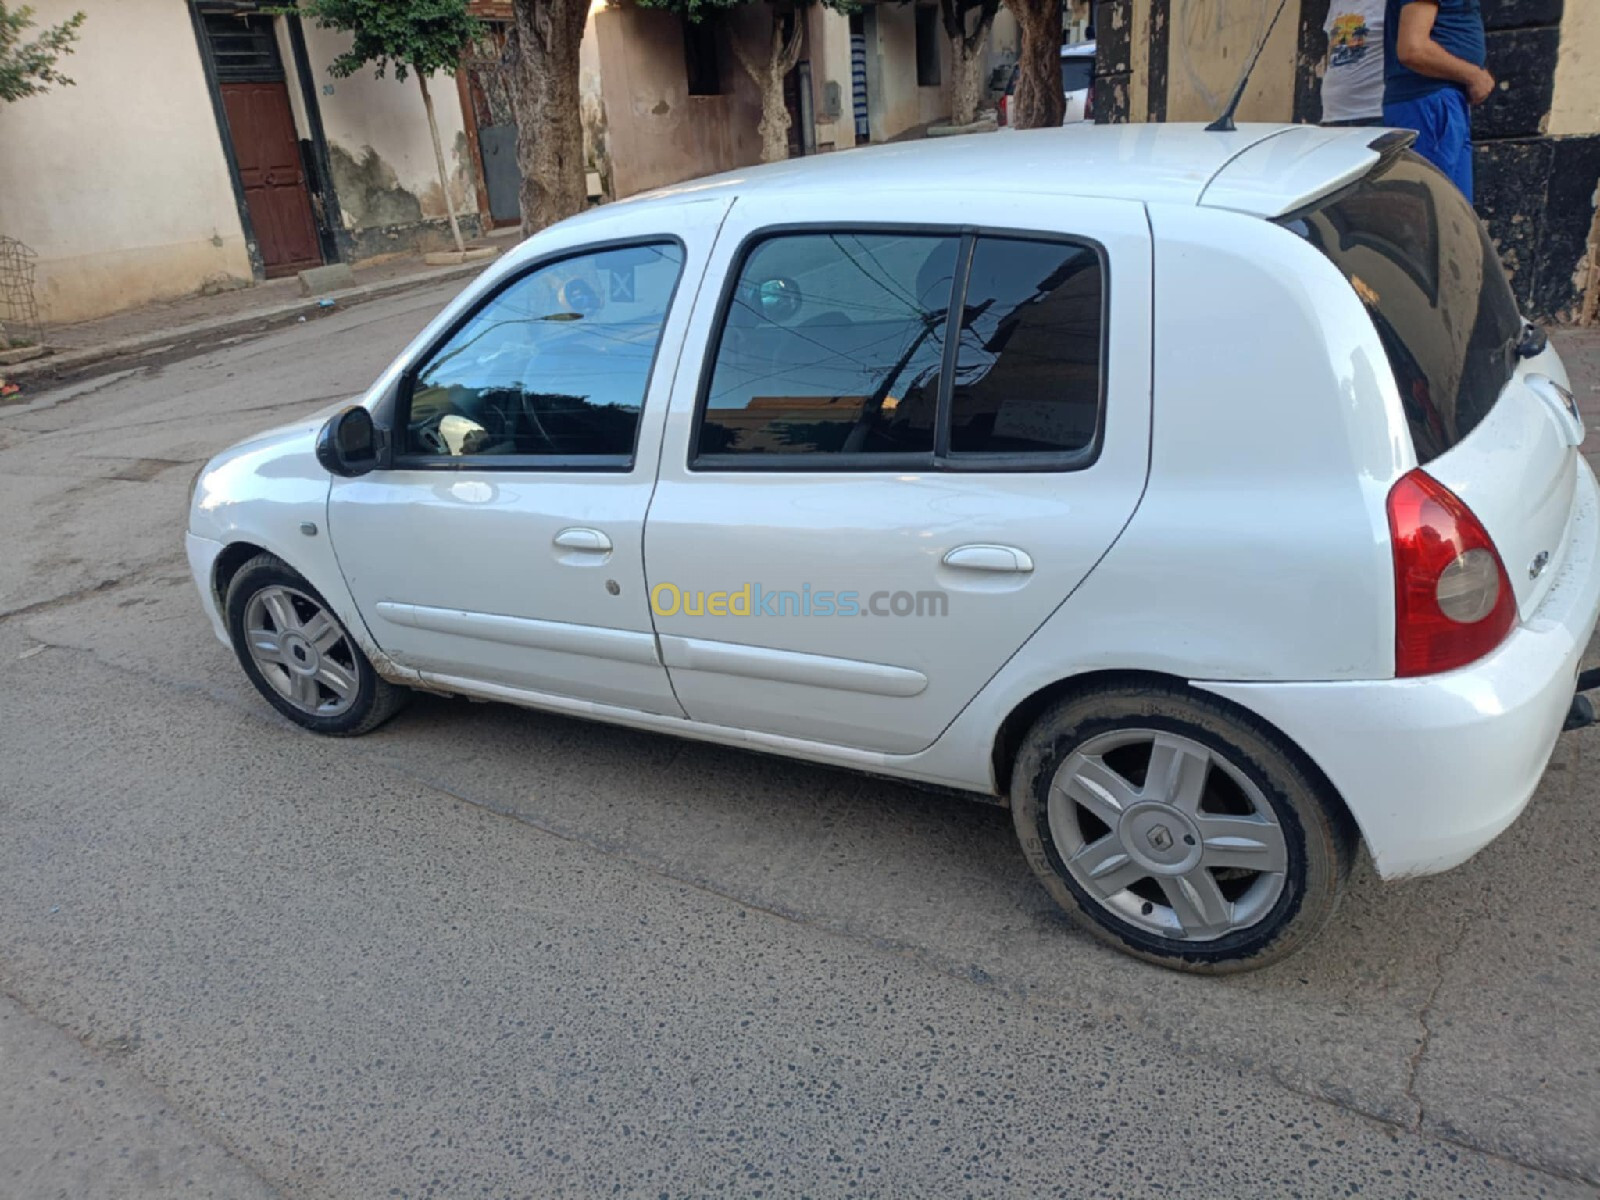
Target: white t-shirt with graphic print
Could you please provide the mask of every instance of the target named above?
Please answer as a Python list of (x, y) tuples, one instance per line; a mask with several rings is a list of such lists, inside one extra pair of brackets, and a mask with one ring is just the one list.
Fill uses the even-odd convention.
[(1385, 0), (1333, 0), (1324, 28), (1329, 37), (1329, 53), (1322, 88), (1323, 122), (1381, 119), (1384, 93), (1384, 40)]

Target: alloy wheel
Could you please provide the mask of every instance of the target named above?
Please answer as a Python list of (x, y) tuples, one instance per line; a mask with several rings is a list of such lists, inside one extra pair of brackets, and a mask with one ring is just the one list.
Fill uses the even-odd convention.
[(1051, 784), (1047, 810), (1051, 835), (1068, 875), (1090, 899), (1114, 916), (1158, 937), (1189, 942), (1211, 941), (1254, 926), (1270, 912), (1282, 894), (1289, 867), (1287, 840), (1274, 810), (1261, 791), (1238, 766), (1201, 743), (1179, 735), (1151, 729), (1120, 729), (1089, 738), (1060, 766)]
[(359, 679), (354, 651), (340, 625), (318, 600), (295, 588), (279, 585), (263, 587), (248, 599), (243, 618), (247, 649), (260, 674), (281, 697), (303, 713), (320, 717), (338, 716), (348, 710), (357, 698)]

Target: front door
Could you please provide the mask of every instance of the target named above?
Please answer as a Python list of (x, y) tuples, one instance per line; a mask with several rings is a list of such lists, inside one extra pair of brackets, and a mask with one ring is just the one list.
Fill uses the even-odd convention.
[(394, 661), (442, 681), (485, 682), (521, 690), (681, 716), (657, 652), (643, 573), (643, 522), (652, 491), (671, 372), (695, 288), (724, 205), (708, 203), (674, 211), (674, 228), (557, 254), (510, 280), (426, 352), (401, 378), (393, 423), (394, 467), (334, 482), (329, 501), (329, 531), (346, 581), (376, 642)]
[(746, 196), (732, 209), (707, 278), (738, 281), (721, 296), (703, 290), (676, 387), (661, 473), (646, 530), (646, 561), (662, 655), (683, 708), (694, 719), (891, 754), (924, 750), (1067, 598), (1114, 541), (1136, 507), (1148, 472), (1152, 253), (1142, 205), (1080, 198), (1049, 207), (1032, 198), (985, 196), (981, 209), (996, 231), (973, 230), (974, 197), (954, 191), (919, 197), (912, 225), (900, 195)]
[(270, 278), (291, 274), (323, 262), (284, 71), (272, 25), (273, 18), (256, 14), (239, 15), (212, 12), (203, 14), (204, 26), (251, 225), (266, 275)]

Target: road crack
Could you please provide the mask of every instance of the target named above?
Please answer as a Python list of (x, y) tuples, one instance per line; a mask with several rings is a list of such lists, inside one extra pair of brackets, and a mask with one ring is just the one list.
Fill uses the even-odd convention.
[(1434, 979), (1427, 996), (1415, 1015), (1420, 1031), (1416, 1048), (1407, 1058), (1407, 1071), (1402, 1093), (1415, 1112), (1408, 1126), (1412, 1133), (1422, 1134), (1426, 1116), (1425, 1103), (1416, 1091), (1421, 1069), (1430, 1049), (1434, 1035), (1432, 1017), (1439, 996), (1446, 981), (1449, 965), (1461, 951), (1470, 932), (1483, 920), (1487, 920), (1491, 914), (1489, 899), (1491, 890), (1486, 885), (1482, 907), (1479, 911), (1467, 913), (1462, 919), (1454, 937), (1437, 952), (1434, 967)]

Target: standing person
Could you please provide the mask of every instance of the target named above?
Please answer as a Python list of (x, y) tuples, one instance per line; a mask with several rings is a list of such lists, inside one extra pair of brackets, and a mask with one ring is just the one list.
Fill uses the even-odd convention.
[(1333, 0), (1324, 28), (1330, 42), (1321, 91), (1323, 124), (1329, 126), (1382, 125), (1385, 87), (1384, 32), (1387, 0)]
[(1418, 131), (1415, 149), (1446, 173), (1471, 201), (1473, 194), (1473, 176), (1470, 108), (1487, 101), (1497, 83), (1486, 69), (1486, 38), (1479, 0), (1387, 0), (1385, 47), (1386, 79), (1384, 113), (1386, 124)]

